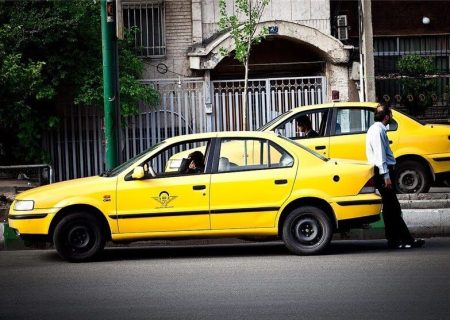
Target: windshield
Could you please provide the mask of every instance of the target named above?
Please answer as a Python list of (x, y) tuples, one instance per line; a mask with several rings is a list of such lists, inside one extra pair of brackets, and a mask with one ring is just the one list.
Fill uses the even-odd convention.
[(326, 162), (327, 160), (328, 162), (329, 158), (327, 158), (320, 154), (299, 143), (286, 137), (279, 135), (279, 137), (299, 147), (313, 155)]
[(154, 145), (146, 150), (135, 156), (131, 158), (125, 162), (112, 169), (106, 171), (100, 174), (100, 176), (110, 177), (118, 175), (121, 172), (133, 163), (145, 157), (147, 153), (155, 149), (165, 142), (165, 140)]
[(278, 120), (286, 115), (287, 115), (293, 111), (291, 110), (286, 111), (286, 112), (279, 115), (261, 127), (256, 130), (257, 131), (264, 131), (268, 128), (274, 123), (278, 121)]

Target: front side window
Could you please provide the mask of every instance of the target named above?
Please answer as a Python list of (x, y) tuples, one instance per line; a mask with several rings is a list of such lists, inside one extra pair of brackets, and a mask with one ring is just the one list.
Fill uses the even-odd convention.
[(257, 139), (222, 139), (220, 147), (220, 154), (217, 172), (243, 171), (283, 167), (289, 167), (293, 165), (293, 160), (292, 156), (279, 146), (267, 140)]
[(288, 137), (294, 139), (303, 138), (307, 138), (322, 137), (326, 135), (326, 130), (328, 114), (328, 109), (324, 109), (320, 110), (316, 110), (307, 112), (302, 112), (295, 115), (285, 122), (281, 124), (276, 128), (275, 127), (275, 132), (283, 136)]
[(209, 138), (205, 140), (200, 140), (184, 142), (171, 145), (156, 154), (142, 163), (145, 172), (152, 169), (155, 176), (158, 177), (191, 174), (201, 174), (206, 172), (206, 160), (208, 156), (209, 147), (210, 143)]
[(141, 1), (139, 2), (123, 2), (123, 17), (124, 27), (128, 29), (136, 28), (137, 30), (134, 34), (135, 45), (138, 55), (142, 57), (148, 57), (153, 58), (164, 57), (166, 53), (165, 24), (165, 16), (164, 1)]

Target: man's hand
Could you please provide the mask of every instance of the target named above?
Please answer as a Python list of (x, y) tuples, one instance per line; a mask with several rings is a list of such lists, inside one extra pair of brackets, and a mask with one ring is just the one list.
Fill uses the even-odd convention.
[(385, 178), (384, 181), (384, 187), (387, 189), (392, 189), (392, 182), (390, 178)]

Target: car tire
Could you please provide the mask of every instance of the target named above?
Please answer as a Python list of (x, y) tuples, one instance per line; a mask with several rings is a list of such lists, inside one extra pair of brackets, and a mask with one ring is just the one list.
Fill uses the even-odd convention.
[(72, 213), (62, 219), (56, 226), (53, 238), (55, 247), (58, 254), (64, 259), (73, 262), (79, 262), (94, 259), (103, 249), (105, 245), (106, 239), (99, 222), (93, 215), (86, 213)]
[(287, 217), (283, 224), (282, 233), (282, 238), (287, 248), (293, 253), (299, 255), (306, 255), (317, 254), (326, 248), (331, 241), (332, 233), (332, 227), (329, 219), (323, 210), (312, 206), (305, 206), (293, 210)]
[(428, 171), (426, 167), (422, 163), (415, 161), (411, 160), (407, 160), (399, 163), (396, 167), (396, 175), (395, 180), (397, 193), (405, 194), (410, 193), (424, 193), (428, 192), (431, 186), (432, 180)]

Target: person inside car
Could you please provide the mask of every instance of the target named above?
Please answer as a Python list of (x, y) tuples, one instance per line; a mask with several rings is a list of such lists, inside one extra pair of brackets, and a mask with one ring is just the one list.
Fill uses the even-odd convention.
[(304, 134), (303, 138), (309, 138), (318, 137), (319, 135), (317, 132), (312, 129), (311, 121), (309, 117), (306, 115), (302, 115), (296, 119), (297, 126), (298, 130)]

